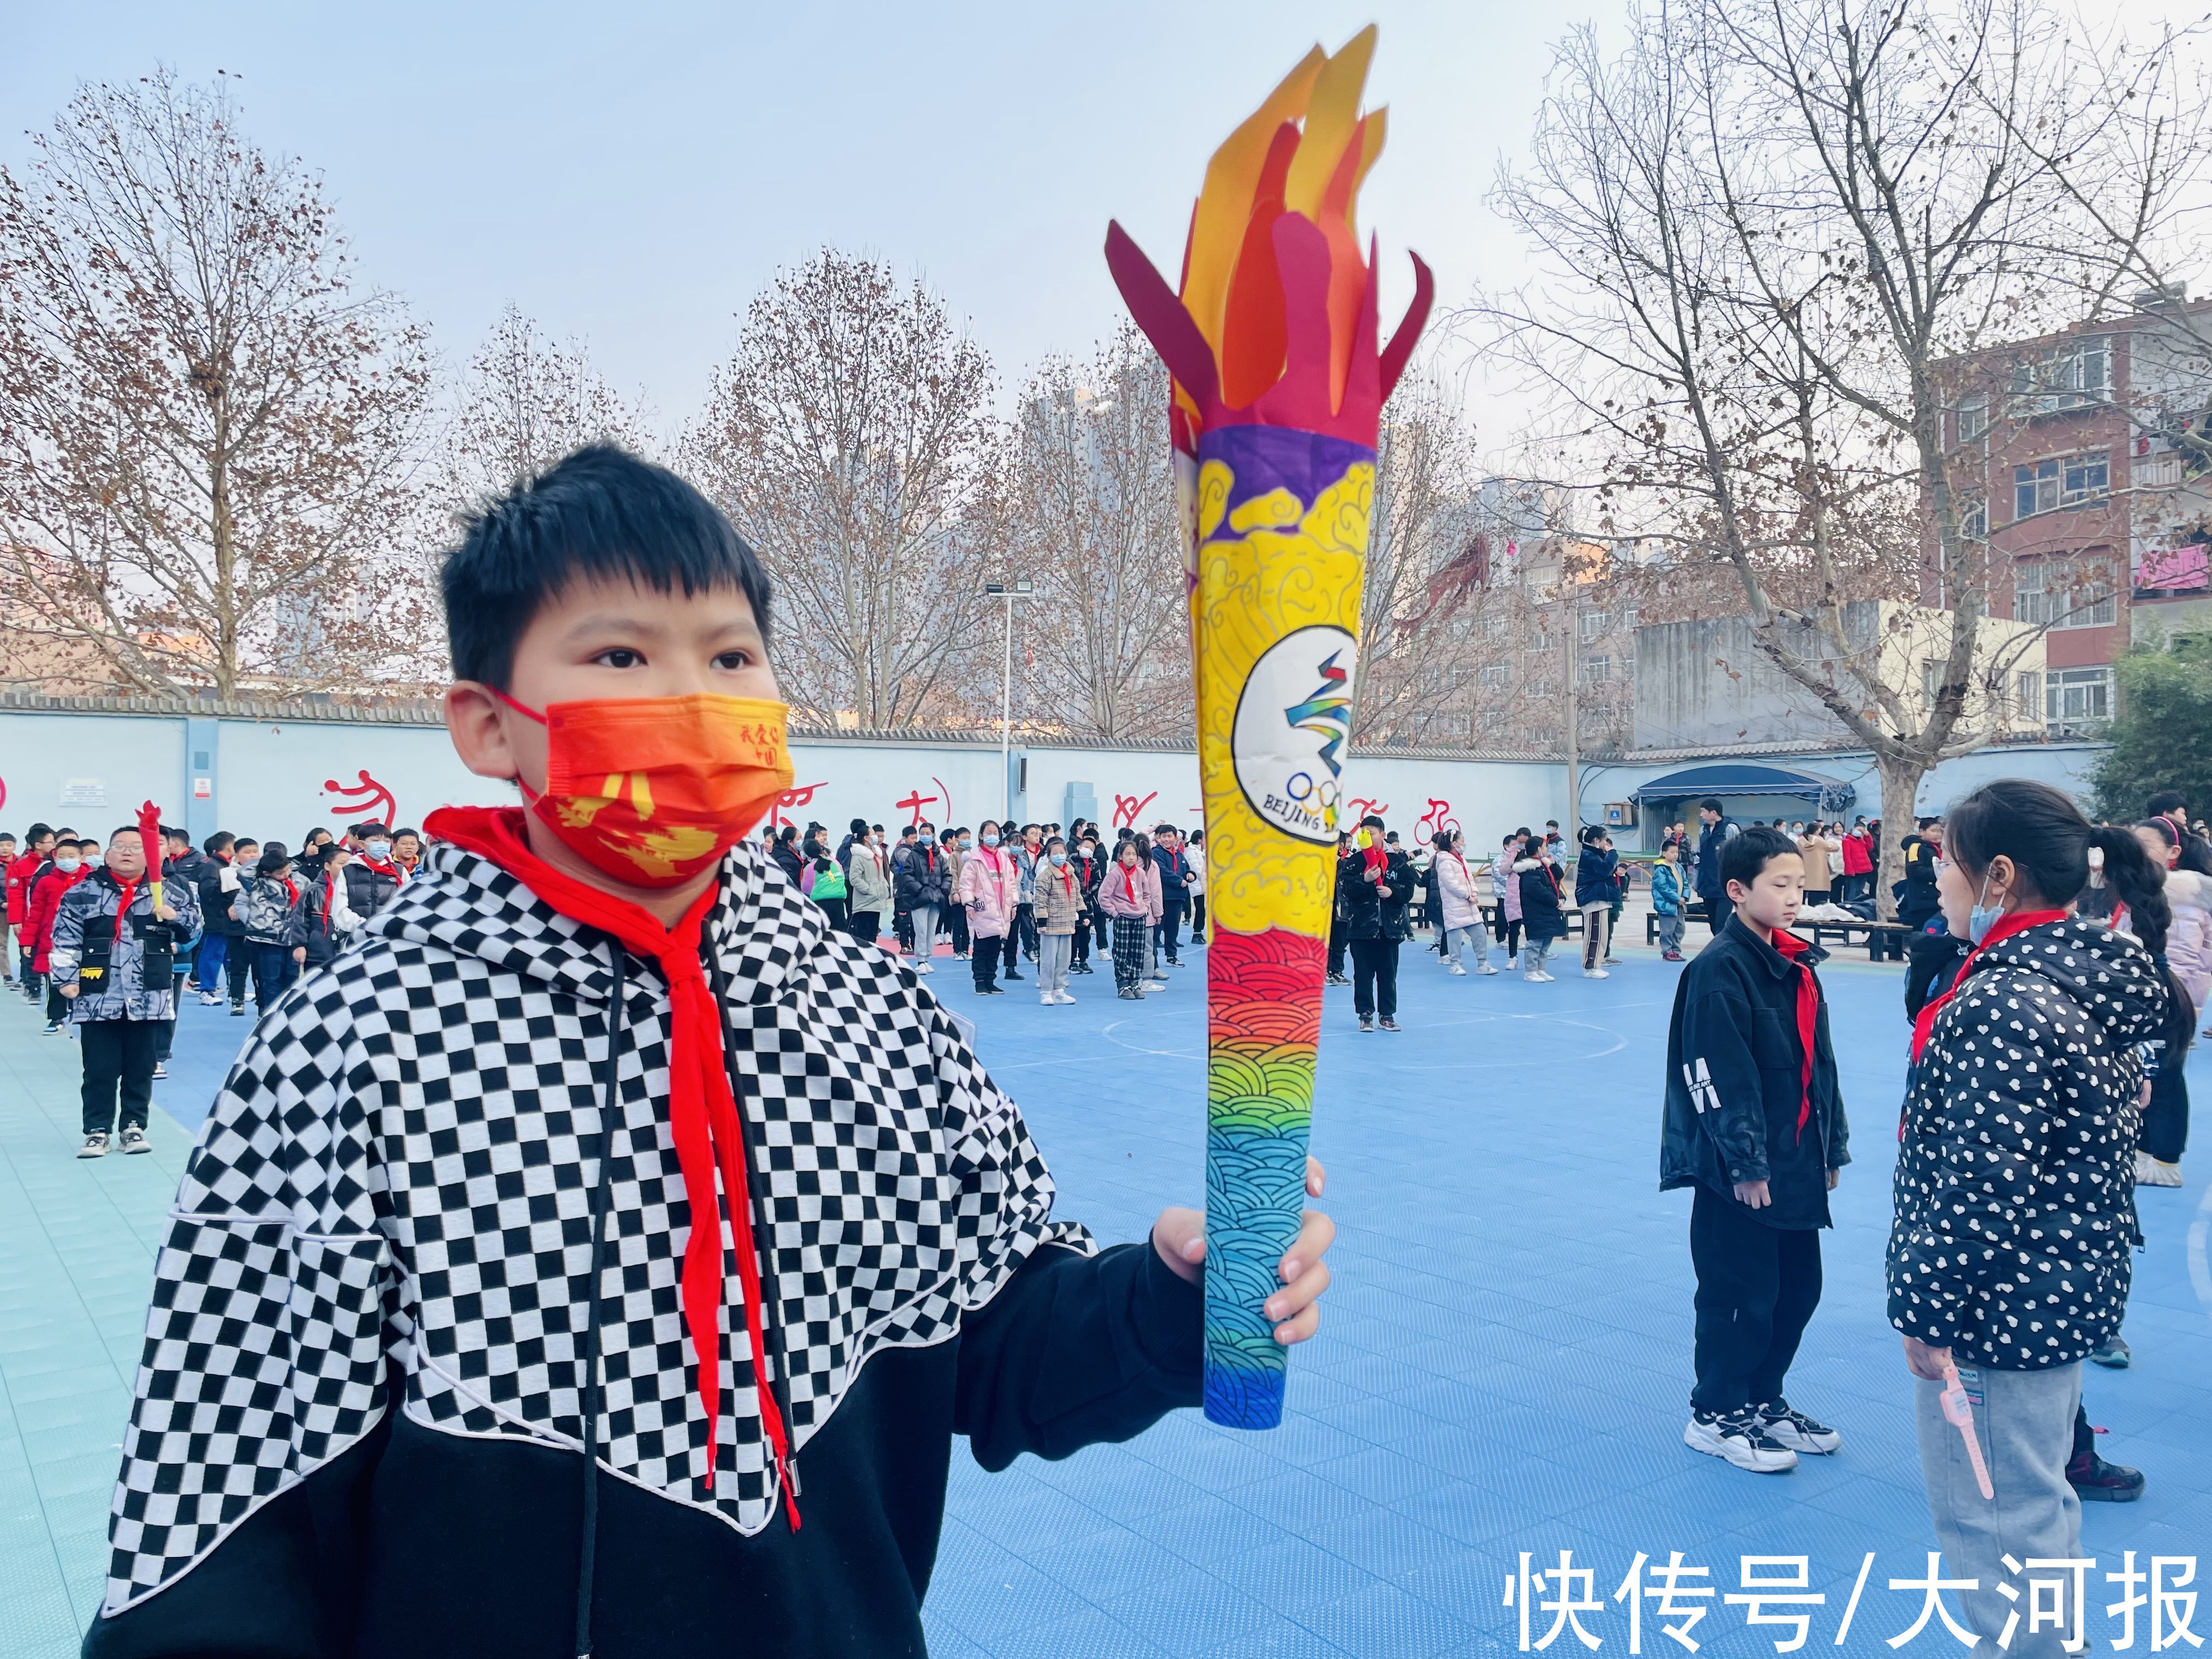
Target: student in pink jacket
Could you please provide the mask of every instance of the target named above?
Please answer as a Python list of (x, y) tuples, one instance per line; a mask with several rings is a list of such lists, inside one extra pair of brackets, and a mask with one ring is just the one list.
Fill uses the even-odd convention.
[(1143, 981), (1152, 929), (1162, 917), (1164, 908), (1157, 866), (1139, 836), (1121, 842), (1101, 880), (1097, 895), (1098, 908), (1112, 922), (1112, 952), (1118, 997), (1137, 1000), (1147, 988)]
[(994, 978), (1003, 951), (1007, 978), (1017, 979), (1015, 943), (1010, 936), (1015, 909), (1019, 902), (1020, 872), (1018, 860), (1001, 843), (1000, 827), (987, 820), (980, 826), (979, 844), (963, 860), (957, 887), (957, 899), (964, 909), (971, 937), (971, 963), (976, 994), (1003, 994)]

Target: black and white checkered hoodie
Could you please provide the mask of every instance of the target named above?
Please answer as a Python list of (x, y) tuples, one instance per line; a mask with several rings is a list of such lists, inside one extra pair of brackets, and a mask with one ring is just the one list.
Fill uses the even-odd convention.
[[(141, 1621), (255, 1514), (381, 1432), (418, 1443), (580, 1449), (584, 1336), (613, 960), (609, 943), (555, 912), (489, 860), (447, 846), (343, 954), (295, 986), (257, 1027), (204, 1126), (178, 1197), (157, 1281), (111, 1523), (112, 1559), (103, 1622)], [(1088, 1235), (1049, 1218), (1054, 1188), (1019, 1115), (911, 972), (837, 930), (749, 843), (731, 853), (705, 933), (726, 984), (726, 1033), (753, 1144), (754, 1220), (795, 1462), (858, 1385), (872, 1355), (946, 1346), (1039, 1254), (1103, 1284)], [(703, 1488), (708, 1434), (678, 1299), (678, 1273), (691, 1219), (666, 1118), (669, 996), (652, 963), (627, 960), (600, 1304), (599, 1467), (623, 1484), (723, 1527), (732, 1543), (763, 1534), (777, 1516), (776, 1471), (763, 1425), (726, 1215), (721, 1328), (726, 1380), (712, 1492)], [(1121, 1418), (1078, 1427), (1076, 1437), (1121, 1437), (1195, 1392), (1195, 1380), (1135, 1380), (1157, 1366), (1041, 1351), (1022, 1364), (1088, 1364), (1145, 1396)], [(839, 1548), (840, 1517), (811, 1499), (802, 1538)], [(1160, 1287), (1125, 1263), (1121, 1302), (1160, 1308)], [(1001, 1427), (1000, 1455), (1073, 1449)], [(574, 1570), (574, 1514), (561, 1522), (556, 1576)], [(1011, 1364), (995, 1336), (958, 1363)], [(1195, 1379), (1196, 1293), (1172, 1322), (1188, 1331)]]
[(1895, 1215), (1887, 1252), (1888, 1315), (1893, 1326), (1933, 1346), (1951, 1346), (1959, 1362), (2003, 1370), (2039, 1370), (2080, 1361), (2119, 1325), (2125, 1310), (2134, 1234), (2133, 1169), (2144, 1071), (2139, 1045), (2159, 1030), (2168, 994), (2154, 962), (2138, 943), (2097, 921), (2072, 918), (2027, 928), (1986, 948), (1938, 1015), (1909, 1083), (1894, 1185)]

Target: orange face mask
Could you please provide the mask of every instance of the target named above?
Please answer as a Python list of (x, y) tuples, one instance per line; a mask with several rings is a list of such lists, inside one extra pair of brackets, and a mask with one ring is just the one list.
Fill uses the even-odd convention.
[(609, 877), (631, 886), (674, 887), (699, 874), (755, 827), (794, 778), (787, 749), (787, 704), (705, 693), (675, 698), (601, 699), (553, 703), (541, 714), (495, 690), (502, 702), (546, 726), (549, 742), (545, 790), (538, 795), (521, 785), (533, 811), (569, 848)]

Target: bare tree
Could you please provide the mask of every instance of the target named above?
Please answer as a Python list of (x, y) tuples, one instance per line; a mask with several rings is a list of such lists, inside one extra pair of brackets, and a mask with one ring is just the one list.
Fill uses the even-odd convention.
[[(2131, 177), (2110, 137), (2134, 118), (2126, 92), (2146, 61), (2121, 43), (2084, 44), (2039, 0), (1682, 0), (1643, 14), (1622, 56), (1608, 63), (1585, 30), (1562, 45), (1527, 169), (1502, 174), (1496, 199), (1543, 255), (1547, 270), (1525, 292), (1485, 307), (1500, 345), (1542, 371), (1604, 478), (1607, 527), (1668, 538), (1686, 560), (1719, 559), (1735, 573), (1759, 647), (1875, 757), (1887, 823), (1908, 822), (1927, 769), (1987, 739), (1966, 717), (2002, 672), (1983, 640), (1990, 559), (1972, 496), (1960, 487), (1951, 370), (1964, 353), (2073, 321), (2083, 263), (2124, 263), (2117, 246), (2191, 187), (2200, 164), (2194, 145), (2153, 146)], [(1895, 653), (1845, 627), (1845, 602), (1884, 586), (1938, 592), (1947, 607), (1931, 700), (1881, 672)], [(2109, 222), (2082, 207), (2085, 190), (2108, 202), (2124, 184), (2156, 208)], [(2067, 170), (2094, 151), (2101, 173)]]
[[(1432, 362), (1404, 376), (1382, 411), (1377, 448), (1376, 494), (1362, 596), (1362, 647), (1355, 698), (1355, 738), (1362, 743), (1437, 740), (1458, 724), (1447, 714), (1474, 685), (1475, 653), (1463, 611), (1468, 596), (1486, 588), (1488, 548), (1475, 502), (1480, 481), (1473, 433), (1455, 386)], [(1475, 564), (1486, 564), (1478, 581)]]
[(778, 586), (781, 620), (778, 666), (788, 698), (818, 719), (876, 729), (974, 716), (963, 671), (982, 641), (981, 580), (988, 549), (990, 468), (1005, 447), (992, 408), (994, 375), (987, 355), (955, 325), (941, 301), (918, 282), (902, 284), (887, 264), (827, 248), (797, 271), (782, 273), (749, 306), (734, 357), (715, 374), (706, 409), (684, 441), (684, 461), (758, 550)]
[(1030, 662), (1024, 683), (1034, 715), (1105, 740), (1188, 733), (1193, 719), (1188, 602), (1169, 453), (1158, 416), (1168, 397), (1166, 372), (1139, 331), (1126, 322), (1085, 366), (1054, 358), (1041, 365), (1024, 387), (1018, 414), (1018, 444), (996, 535), (1010, 574), (1034, 577), (1040, 596), (1024, 617)]
[(582, 341), (552, 342), (515, 304), (508, 303), (485, 343), (469, 363), (441, 468), (441, 494), (454, 506), (503, 492), (584, 444), (605, 440), (648, 455), (656, 447), (646, 414), (616, 392), (595, 372)]
[(342, 685), (416, 677), (438, 640), (434, 606), (412, 560), (394, 557), (420, 530), (414, 470), (431, 383), (423, 337), (388, 294), (356, 289), (353, 263), (313, 174), (258, 150), (240, 132), (228, 84), (192, 88), (162, 72), (133, 85), (87, 87), (44, 136), (26, 173), (0, 172), (0, 593), (10, 612), (72, 662), (91, 654), (111, 681), (151, 692), (205, 684), (228, 696), (250, 682)]

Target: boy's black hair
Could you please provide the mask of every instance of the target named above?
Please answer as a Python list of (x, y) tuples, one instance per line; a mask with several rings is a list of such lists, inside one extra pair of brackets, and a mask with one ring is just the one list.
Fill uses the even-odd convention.
[(2148, 816), (2157, 817), (2186, 810), (2186, 802), (2181, 792), (2169, 790), (2160, 792), (2151, 796), (2146, 805), (2146, 811)]
[(927, 821), (921, 821), (913, 827), (917, 830), (927, 830), (934, 834), (936, 830), (936, 825)]
[(388, 837), (391, 834), (390, 826), (377, 821), (364, 821), (352, 825), (348, 832), (357, 839), (365, 840), (373, 833), (381, 833)]
[(1698, 802), (1698, 811), (1702, 811), (1710, 810), (1718, 815), (1725, 816), (1722, 803), (1717, 797), (1706, 797)]
[(417, 830), (410, 827), (402, 827), (392, 831), (392, 837), (395, 842), (403, 838), (412, 837), (419, 842), (422, 839), (421, 832)]
[[(111, 831), (108, 837), (108, 843), (112, 845), (116, 836), (127, 831), (135, 835), (141, 835), (140, 827), (137, 823), (133, 822), (124, 824)], [(141, 834), (142, 848), (144, 837)]]
[(1048, 852), (1056, 847), (1066, 851), (1066, 842), (1064, 838), (1060, 836), (1052, 836), (1047, 841), (1044, 850)]
[(29, 827), (27, 836), (27, 843), (34, 844), (45, 836), (54, 833), (52, 827), (43, 822), (34, 822)]
[(1359, 821), (1360, 827), (1379, 830), (1384, 830), (1386, 826), (1382, 818), (1377, 815), (1370, 814), (1362, 817)]
[(1771, 859), (1783, 854), (1802, 857), (1796, 843), (1785, 832), (1765, 824), (1743, 830), (1725, 842), (1721, 854), (1720, 874), (1723, 883), (1737, 882), (1749, 888)]
[(234, 838), (233, 848), (234, 854), (237, 848), (260, 848), (263, 844), (250, 836)]
[(865, 833), (868, 826), (865, 818), (856, 817), (849, 821), (848, 833), (856, 836)]
[(756, 554), (708, 498), (676, 474), (609, 443), (583, 447), (464, 519), (462, 541), (444, 559), (441, 576), (454, 676), (506, 690), (517, 643), (539, 610), (577, 579), (632, 582), (667, 594), (680, 587), (688, 598), (725, 586), (739, 590), (749, 602), (764, 642), (769, 637), (771, 585)]

